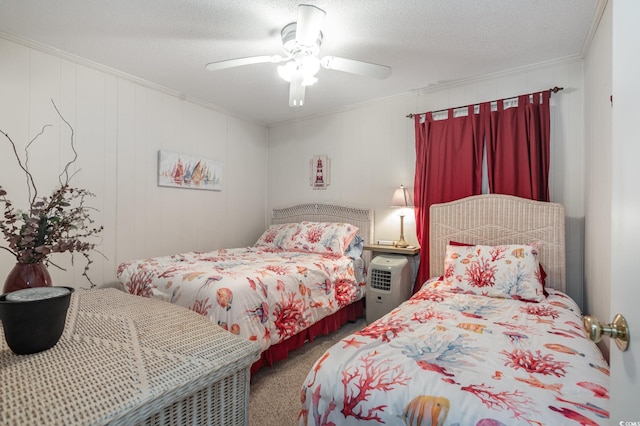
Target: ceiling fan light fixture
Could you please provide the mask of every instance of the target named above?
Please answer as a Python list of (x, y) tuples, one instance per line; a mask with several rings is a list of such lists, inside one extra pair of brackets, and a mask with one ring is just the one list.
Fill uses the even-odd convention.
[(315, 75), (320, 70), (320, 62), (318, 58), (314, 56), (304, 56), (290, 61), (277, 67), (278, 73), (282, 79), (288, 82), (292, 81), (294, 75), (298, 73), (301, 75), (301, 86), (310, 86), (317, 82)]
[(296, 61), (289, 61), (284, 64), (277, 67), (277, 70), (280, 77), (284, 80), (288, 82), (291, 82), (293, 73), (297, 70), (297, 66), (295, 62)]
[(320, 60), (315, 56), (305, 56), (298, 60), (300, 64), (301, 69), (305, 75), (314, 76), (317, 74), (320, 68)]

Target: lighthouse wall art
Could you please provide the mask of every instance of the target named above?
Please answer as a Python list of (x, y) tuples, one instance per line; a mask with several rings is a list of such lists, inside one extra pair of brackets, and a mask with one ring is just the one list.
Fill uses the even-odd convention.
[(310, 184), (314, 189), (325, 189), (330, 183), (330, 160), (327, 155), (316, 155), (311, 159), (310, 164)]

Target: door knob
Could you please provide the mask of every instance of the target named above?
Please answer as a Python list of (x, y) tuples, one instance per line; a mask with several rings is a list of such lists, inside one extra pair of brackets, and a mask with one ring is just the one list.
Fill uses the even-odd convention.
[(607, 335), (614, 339), (618, 347), (621, 351), (625, 351), (628, 349), (629, 341), (629, 331), (627, 323), (624, 317), (620, 314), (616, 314), (612, 323), (604, 326), (601, 323), (596, 317), (590, 316), (584, 316), (583, 321), (583, 328), (590, 339), (596, 343), (600, 341), (603, 335)]

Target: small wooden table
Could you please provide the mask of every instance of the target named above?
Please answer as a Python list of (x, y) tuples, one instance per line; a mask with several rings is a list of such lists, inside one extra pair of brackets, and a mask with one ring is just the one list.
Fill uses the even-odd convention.
[(157, 300), (127, 294), (115, 289), (78, 290), (72, 296), (63, 335), (54, 348), (31, 355), (15, 355), (7, 346), (0, 326), (0, 425), (99, 425), (103, 424), (244, 425), (248, 422), (249, 368), (259, 357), (260, 345), (234, 335), (213, 324), (205, 317), (181, 307)]

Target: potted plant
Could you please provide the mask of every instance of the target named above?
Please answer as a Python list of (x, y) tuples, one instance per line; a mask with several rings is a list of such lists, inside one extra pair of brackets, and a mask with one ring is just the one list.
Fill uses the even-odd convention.
[(65, 166), (58, 178), (59, 184), (48, 196), (39, 194), (32, 174), (28, 168), (29, 150), (50, 125), (43, 126), (41, 130), (25, 147), (24, 161), (20, 157), (16, 144), (6, 132), (0, 131), (11, 145), (19, 166), (25, 172), (29, 204), (26, 210), (16, 209), (10, 199), (6, 190), (0, 185), (0, 201), (4, 206), (4, 212), (0, 220), (0, 229), (6, 241), (0, 248), (10, 252), (16, 259), (16, 264), (5, 280), (3, 292), (7, 293), (22, 288), (51, 286), (51, 279), (46, 267), (51, 265), (64, 269), (50, 260), (51, 253), (70, 253), (72, 257), (78, 253), (85, 257), (86, 262), (83, 274), (90, 283), (92, 288), (95, 286), (87, 274), (91, 261), (89, 253), (96, 250), (96, 244), (88, 239), (98, 236), (104, 227), (95, 225), (90, 215), (92, 209), (86, 205), (86, 199), (95, 195), (85, 189), (72, 186), (70, 168), (78, 158), (74, 143), (74, 132), (72, 127), (64, 118), (52, 99), (52, 104), (60, 118), (71, 131), (70, 145), (74, 156)]

